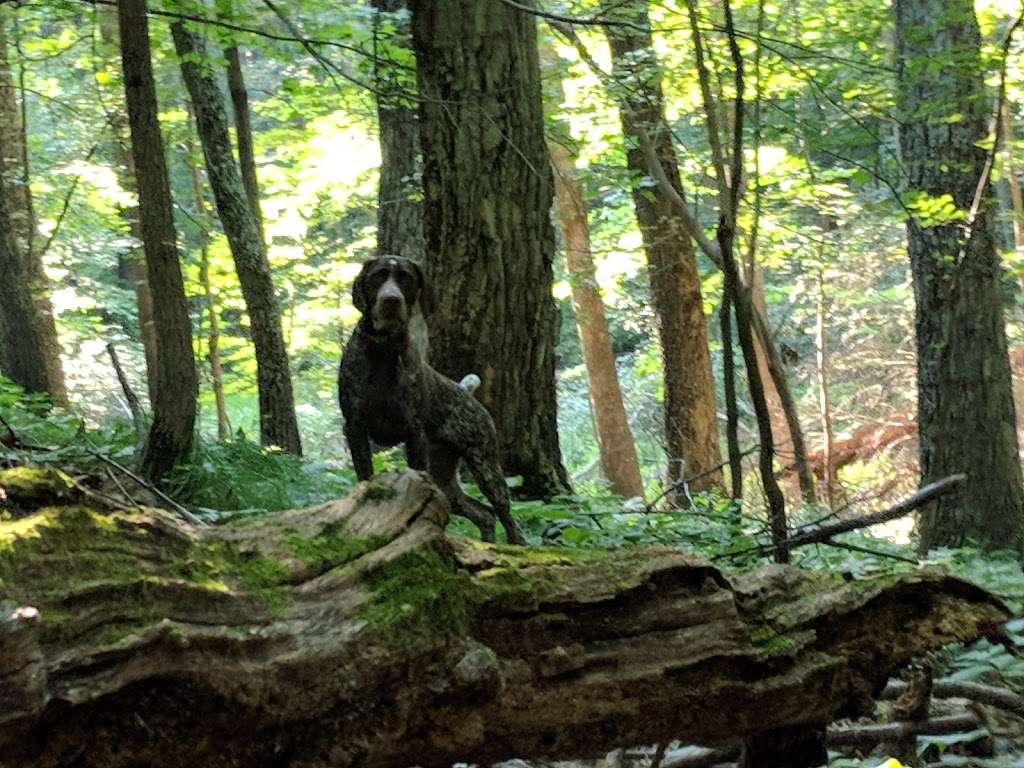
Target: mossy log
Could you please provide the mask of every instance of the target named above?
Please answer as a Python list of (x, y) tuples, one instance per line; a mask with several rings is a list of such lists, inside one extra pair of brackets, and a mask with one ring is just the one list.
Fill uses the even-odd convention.
[(856, 580), (777, 565), (732, 575), (676, 548), (650, 547), (605, 551), (497, 546), (444, 536), (448, 504), (422, 474), (407, 471), (374, 478), (341, 501), (197, 529), (156, 510), (111, 511), (53, 472), (39, 474), (40, 486), (19, 469), (0, 476), (0, 678), (0, 766), (147, 766), (441, 766), (461, 759), (481, 763), (517, 756), (589, 756), (620, 746), (676, 739), (708, 744), (745, 737), (749, 746), (820, 728), (837, 716), (865, 712), (890, 675), (911, 658), (945, 643), (998, 635), (1007, 613), (999, 601), (977, 587), (934, 571)]

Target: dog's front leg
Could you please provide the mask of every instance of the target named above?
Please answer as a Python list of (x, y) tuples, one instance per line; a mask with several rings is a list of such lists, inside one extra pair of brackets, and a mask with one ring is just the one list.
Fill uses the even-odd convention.
[(346, 421), (344, 428), (344, 432), (352, 458), (357, 477), (361, 481), (367, 480), (373, 475), (372, 452), (367, 430), (361, 426), (352, 424)]

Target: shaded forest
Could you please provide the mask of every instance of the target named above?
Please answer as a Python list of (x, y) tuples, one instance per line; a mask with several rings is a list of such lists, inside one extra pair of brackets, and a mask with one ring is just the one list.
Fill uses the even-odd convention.
[[(1024, 667), (1021, 663), (1024, 536), (1024, 323), (1024, 67), (1020, 4), (1007, 0), (792, 1), (382, 0), (334, 4), (311, 0), (28, 0), (0, 3), (0, 695), (0, 765), (442, 765), (556, 758), (612, 766), (1015, 765), (1024, 759)], [(399, 331), (381, 320), (385, 292), (370, 268), (388, 255), (410, 260), (388, 266)], [(371, 431), (372, 469), (352, 414), (380, 414), (388, 440)], [(366, 355), (368, 380), (338, 370), (344, 349)], [(204, 737), (175, 759), (166, 752), (190, 732), (193, 706)], [(501, 519), (497, 532), (527, 547), (488, 544), (508, 494), (515, 525)], [(349, 687), (316, 678), (318, 662), (345, 668)], [(384, 379), (373, 373), (392, 341), (400, 346)], [(704, 700), (734, 716), (691, 714)], [(441, 491), (404, 468), (426, 469)]]

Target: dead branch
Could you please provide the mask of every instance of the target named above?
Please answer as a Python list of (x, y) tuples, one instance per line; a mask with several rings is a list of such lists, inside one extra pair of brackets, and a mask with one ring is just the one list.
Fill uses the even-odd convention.
[(855, 726), (828, 729), (826, 740), (828, 747), (869, 748), (879, 743), (899, 740), (922, 735), (936, 735), (949, 734), (973, 730), (981, 725), (980, 721), (973, 713), (965, 712), (960, 714), (938, 717), (921, 721), (904, 721), (886, 724)]
[[(1024, 698), (1014, 692), (1007, 689), (978, 683), (942, 679), (934, 682), (932, 692), (935, 698), (960, 698), (1001, 709), (1024, 718)], [(907, 689), (907, 684), (901, 681), (890, 681), (879, 698), (890, 700), (897, 698)]]
[[(842, 521), (792, 536), (786, 542), (785, 546), (789, 549), (810, 544), (825, 542), (835, 536), (900, 518), (910, 513), (938, 497), (949, 492), (966, 479), (964, 474), (956, 474), (929, 484), (895, 505), (887, 509), (858, 518)], [(764, 554), (775, 550), (774, 544), (766, 544), (735, 551), (723, 553), (712, 558), (718, 559), (754, 553)]]

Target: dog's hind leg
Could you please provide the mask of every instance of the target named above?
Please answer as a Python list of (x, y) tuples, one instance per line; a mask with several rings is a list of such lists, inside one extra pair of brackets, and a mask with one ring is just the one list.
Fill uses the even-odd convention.
[[(527, 543), (517, 524), (511, 514), (510, 497), (504, 477), (501, 473), (496, 451), (487, 451), (479, 447), (474, 447), (463, 454), (463, 460), (475, 478), (482, 492), (492, 505), (494, 513), (505, 528), (506, 540), (511, 544), (523, 544)], [(480, 506), (479, 502), (469, 499)]]
[(450, 502), (452, 513), (467, 518), (479, 528), (482, 541), (495, 542), (495, 530), (494, 517), (486, 506), (466, 495), (459, 485), (457, 471), (458, 459), (451, 451), (442, 446), (431, 446), (429, 453), (429, 473), (434, 481)]

